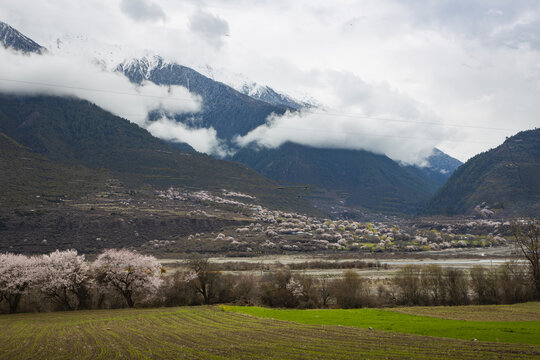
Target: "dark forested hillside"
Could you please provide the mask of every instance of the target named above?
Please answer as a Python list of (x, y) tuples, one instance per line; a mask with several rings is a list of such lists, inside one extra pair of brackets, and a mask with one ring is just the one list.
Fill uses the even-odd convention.
[[(456, 160), (437, 150), (430, 159), (430, 166), (422, 168), (412, 166), (404, 167), (386, 157), (363, 151), (327, 149), (318, 149), (289, 144), (278, 149), (272, 150), (254, 151), (250, 149), (241, 149), (233, 160), (246, 164), (270, 178), (291, 183), (310, 183), (330, 191), (346, 192), (347, 204), (354, 206), (361, 206), (373, 210), (394, 213), (413, 213), (418, 205), (427, 200), (444, 182), (460, 163)], [(125, 74), (132, 82), (137, 83), (147, 80), (160, 85), (180, 85), (201, 96), (203, 100), (202, 109), (200, 113), (177, 115), (176, 120), (198, 127), (214, 127), (219, 137), (234, 147), (233, 139), (235, 135), (243, 135), (264, 123), (270, 113), (281, 114), (292, 107), (270, 105), (265, 102), (255, 100), (219, 82), (214, 81), (187, 67), (172, 63), (167, 63), (158, 57), (150, 58), (133, 59), (118, 66), (117, 70)], [(301, 164), (296, 162), (300, 152), (303, 156)]]
[(494, 211), (515, 215), (532, 216), (540, 216), (540, 129), (521, 132), (509, 138), (501, 145), (496, 148), (480, 154), (472, 158), (456, 170), (447, 182), (434, 196), (425, 209), (425, 213), (432, 214), (446, 214), (450, 215), (470, 212), (477, 205), (484, 203)]
[(312, 184), (328, 190), (334, 190), (344, 193), (348, 206), (360, 206), (371, 210), (389, 213), (413, 213), (421, 203), (428, 200), (431, 194), (427, 178), (416, 175), (384, 155), (378, 155), (370, 152), (357, 150), (321, 149), (291, 143), (287, 143), (276, 149), (264, 149), (258, 150), (244, 149), (237, 153), (233, 159), (247, 164), (264, 175), (281, 182)]
[(104, 168), (117, 172), (126, 183), (140, 184), (145, 183), (160, 187), (177, 186), (207, 190), (227, 188), (249, 193), (258, 197), (262, 203), (271, 206), (280, 206), (286, 209), (311, 209), (307, 201), (299, 197), (294, 189), (286, 189), (276, 193), (276, 184), (244, 165), (232, 162), (219, 160), (200, 154), (182, 152), (151, 136), (147, 131), (124, 119), (115, 116), (86, 101), (75, 99), (44, 96), (27, 97), (0, 95), (0, 130), (23, 145), (55, 162), (72, 165), (82, 165), (89, 168)]
[(44, 157), (29, 150), (4, 134), (0, 132), (0, 202), (1, 206), (47, 202), (56, 202), (61, 200), (78, 196), (103, 187), (108, 174), (103, 171), (94, 171), (78, 166), (67, 166), (54, 163)]

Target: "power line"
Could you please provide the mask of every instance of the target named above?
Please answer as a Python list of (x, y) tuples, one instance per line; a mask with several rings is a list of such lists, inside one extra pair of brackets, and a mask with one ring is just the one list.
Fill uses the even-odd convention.
[(490, 127), (470, 125), (460, 124), (449, 124), (432, 122), (424, 121), (419, 121), (398, 119), (394, 119), (378, 117), (370, 117), (359, 114), (331, 111), (333, 112), (313, 112), (309, 111), (302, 111), (304, 112), (318, 115), (331, 116), (337, 115), (347, 117), (365, 119), (385, 121), (394, 122), (411, 123), (427, 125), (438, 126), (456, 127), (463, 128), (469, 128), (490, 130), (509, 131), (519, 131), (522, 129), (512, 128), (504, 128)]
[[(446, 142), (461, 143), (484, 144), (498, 145), (501, 143), (491, 142), (475, 141), (457, 140), (439, 139), (431, 138), (427, 138), (408, 136), (399, 135), (379, 134), (367, 133), (355, 132), (351, 132), (347, 131), (346, 134), (362, 136), (387, 137), (405, 139), (421, 140), (428, 141), (437, 141)], [(305, 131), (319, 132), (328, 133), (346, 133), (343, 131), (334, 131), (325, 129), (305, 128), (280, 127), (280, 129), (292, 130)]]
[(63, 88), (75, 90), (91, 91), (96, 92), (115, 94), (119, 95), (123, 95), (152, 98), (172, 100), (183, 101), (194, 101), (193, 99), (187, 98), (176, 97), (160, 96), (124, 92), (109, 90), (80, 87), (65, 85), (47, 83), (37, 82), (19, 80), (0, 78), (0, 81), (12, 82), (19, 83), (59, 88)]
[[(360, 136), (383, 137), (387, 137), (403, 139), (421, 140), (428, 141), (459, 143), (482, 144), (495, 145), (499, 145), (499, 142), (472, 141), (462, 140), (454, 140), (444, 139), (428, 138), (416, 137), (399, 135), (381, 134), (377, 134), (361, 132), (341, 131), (332, 130), (319, 128), (304, 128), (284, 127), (280, 127), (280, 129), (292, 130), (297, 131), (306, 131), (328, 133), (343, 134), (347, 134)], [(144, 114), (125, 113), (122, 113), (117, 115), (123, 117), (134, 116), (140, 116)], [(193, 128), (188, 128), (188, 130), (192, 130), (205, 129), (204, 127), (199, 128), (195, 127)], [(185, 123), (181, 122), (181, 124), (186, 125)]]
[[(360, 114), (333, 111), (329, 112), (322, 111), (317, 112), (306, 110), (301, 110), (299, 114), (307, 113), (308, 114), (335, 117), (341, 116), (345, 117), (369, 120), (416, 124), (432, 126), (467, 128), (486, 130), (503, 131), (519, 131), (523, 129), (511, 128), (504, 128), (457, 124), (440, 123), (434, 122), (409, 120), (367, 116)], [(20, 83), (24, 84), (45, 86), (59, 88), (106, 93), (119, 95), (123, 95), (161, 99), (191, 102), (195, 101), (191, 98), (183, 97), (178, 97), (158, 96), (142, 94), (92, 88), (70, 86), (66, 85), (38, 82), (19, 80), (14, 79), (0, 78), (0, 81)]]

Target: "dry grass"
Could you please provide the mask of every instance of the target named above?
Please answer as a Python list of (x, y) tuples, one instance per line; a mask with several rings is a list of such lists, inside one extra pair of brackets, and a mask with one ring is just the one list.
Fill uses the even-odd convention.
[(487, 321), (540, 321), (540, 302), (529, 302), (529, 303), (506, 305), (482, 305), (460, 306), (419, 307), (414, 307), (394, 308), (393, 311), (409, 314), (447, 319), (460, 320)]

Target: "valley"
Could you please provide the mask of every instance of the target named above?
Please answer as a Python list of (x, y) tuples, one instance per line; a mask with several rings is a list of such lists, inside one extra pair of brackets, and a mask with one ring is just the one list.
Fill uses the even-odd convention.
[[(273, 12), (270, 5), (249, 32), (273, 30), (269, 37), (257, 38), (258, 51), (252, 51), (234, 26), (208, 10), (223, 12), (219, 2), (202, 5), (166, 13), (158, 0), (131, 1), (118, 2), (125, 21), (107, 21), (93, 23), (91, 33), (114, 24), (132, 37), (125, 45), (107, 43), (114, 30), (96, 38), (56, 31), (47, 34), (47, 48), (0, 20), (0, 320), (0, 359), (171, 359), (283, 359), (540, 359), (540, 129), (536, 127), (537, 69), (534, 53), (539, 50), (520, 35), (521, 42), (467, 40), (463, 58), (446, 51), (443, 62), (412, 50), (425, 41), (460, 44), (462, 35), (446, 39), (445, 25), (390, 42), (347, 43), (343, 48), (366, 53), (336, 66), (350, 55), (332, 47), (294, 64), (294, 51), (283, 47), (266, 58), (257, 52), (287, 40), (274, 38), (285, 24), (262, 21)], [(324, 33), (332, 30), (337, 12), (304, 4), (287, 39), (326, 23)], [(380, 12), (347, 13), (341, 16), (337, 39), (355, 39), (380, 28), (354, 29)], [(13, 7), (0, 14), (40, 34), (46, 17), (29, 27), (26, 16)], [(392, 33), (391, 14), (417, 15), (395, 3), (383, 12), (385, 32)], [(378, 48), (396, 48), (383, 58), (393, 60), (378, 72), (376, 64), (365, 66)], [(220, 62), (258, 73), (268, 84), (222, 67)], [(523, 67), (526, 74), (525, 96), (517, 92), (519, 81), (507, 78)], [(478, 72), (499, 62), (511, 64), (479, 78), (461, 71)], [(480, 27), (487, 27), (495, 17), (505, 17), (505, 11), (489, 8)], [(507, 52), (481, 54), (470, 49), (474, 46), (503, 46)], [(459, 72), (424, 68), (423, 62), (451, 67), (460, 63)], [(150, 37), (152, 49), (128, 49), (139, 40)], [(511, 62), (517, 49), (530, 52), (518, 65)], [(294, 42), (293, 50), (307, 51), (303, 40)], [(279, 20), (296, 6), (282, 7)], [(491, 34), (508, 31), (502, 22)], [(413, 67), (399, 67), (411, 58), (415, 59)], [(316, 16), (308, 27), (299, 20)], [(460, 89), (459, 83), (470, 77), (472, 81)], [(519, 34), (528, 34), (518, 20)]]

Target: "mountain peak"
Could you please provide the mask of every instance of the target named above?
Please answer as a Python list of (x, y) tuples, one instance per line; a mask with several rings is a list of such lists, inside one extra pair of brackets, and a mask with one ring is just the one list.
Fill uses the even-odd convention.
[(116, 67), (115, 71), (123, 73), (134, 82), (139, 83), (150, 78), (152, 71), (162, 68), (168, 64), (161, 56), (157, 55), (152, 55), (150, 56), (146, 56), (130, 58), (125, 60)]
[(41, 54), (45, 52), (46, 48), (38, 44), (9, 25), (5, 23), (0, 21), (0, 42), (5, 48), (23, 52), (24, 53), (34, 53)]
[(284, 106), (288, 108), (299, 110), (301, 109), (318, 108), (322, 107), (320, 103), (314, 99), (306, 96), (300, 98), (291, 96), (275, 90), (267, 85), (262, 85), (254, 81), (245, 75), (240, 73), (236, 73), (222, 68), (214, 68), (207, 64), (205, 65), (196, 67), (197, 70), (214, 81), (218, 81), (227, 85), (239, 92), (252, 98), (258, 100), (277, 106)]
[(435, 171), (437, 171), (444, 175), (450, 176), (457, 168), (463, 164), (460, 160), (454, 158), (436, 148), (434, 148), (432, 153), (426, 160), (429, 168)]

